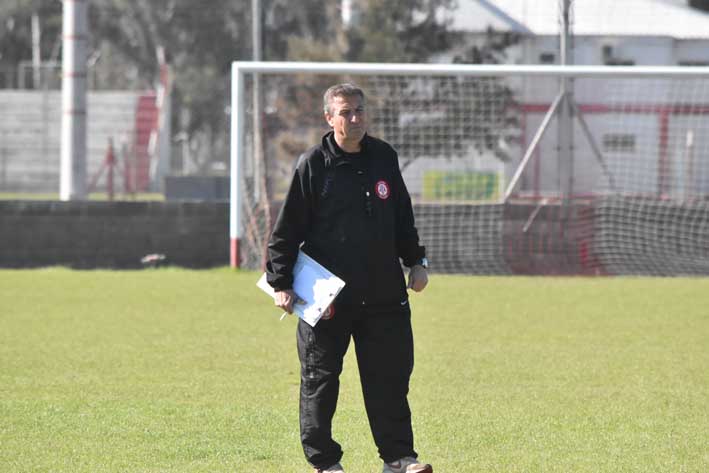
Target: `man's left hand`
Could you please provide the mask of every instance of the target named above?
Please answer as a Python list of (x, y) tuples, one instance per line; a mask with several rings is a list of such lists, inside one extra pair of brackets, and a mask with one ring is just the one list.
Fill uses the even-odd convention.
[(407, 287), (408, 288), (412, 289), (416, 292), (420, 292), (427, 286), (428, 282), (428, 278), (426, 269), (420, 265), (415, 265), (410, 269), (409, 276), (409, 281)]

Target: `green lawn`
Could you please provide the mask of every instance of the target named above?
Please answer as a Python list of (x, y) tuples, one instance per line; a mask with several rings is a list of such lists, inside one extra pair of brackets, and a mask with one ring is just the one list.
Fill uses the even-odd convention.
[[(103, 472), (308, 472), (298, 441), (298, 375), (293, 316), (279, 323), (279, 312), (255, 286), (257, 273), (220, 270), (73, 271), (53, 268), (23, 271), (0, 270), (0, 472), (98, 473)], [(709, 463), (709, 279), (461, 277), (433, 276), (428, 291), (412, 296), (416, 342), (416, 364), (410, 397), (419, 454), (439, 472), (707, 472)], [(334, 433), (345, 449), (344, 465), (349, 473), (382, 471), (366, 421), (352, 349), (346, 363)]]

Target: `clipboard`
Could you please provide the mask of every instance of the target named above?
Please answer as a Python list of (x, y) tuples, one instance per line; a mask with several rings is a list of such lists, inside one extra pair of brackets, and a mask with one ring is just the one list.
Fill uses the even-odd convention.
[[(311, 326), (315, 326), (330, 305), (345, 286), (345, 282), (316, 261), (300, 249), (293, 271), (293, 291), (305, 302), (294, 304), (293, 310), (296, 315)], [(257, 286), (275, 299), (275, 290), (268, 284), (265, 272), (258, 281)]]

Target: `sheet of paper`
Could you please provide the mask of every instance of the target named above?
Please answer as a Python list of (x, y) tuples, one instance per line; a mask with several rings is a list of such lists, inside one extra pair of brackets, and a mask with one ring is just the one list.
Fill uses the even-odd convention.
[[(306, 254), (300, 251), (294, 267), (293, 274), (294, 279), (293, 290), (304, 302), (294, 305), (294, 313), (311, 326), (315, 326), (329, 306), (345, 285), (344, 281), (332, 273)], [(273, 298), (276, 291), (268, 284), (264, 273), (256, 285)]]

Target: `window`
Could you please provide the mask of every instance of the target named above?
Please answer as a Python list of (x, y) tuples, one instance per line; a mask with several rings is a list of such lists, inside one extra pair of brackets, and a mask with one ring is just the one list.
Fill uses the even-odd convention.
[(709, 61), (695, 60), (681, 60), (677, 63), (681, 66), (695, 66), (693, 67), (702, 66), (709, 66)]
[(610, 59), (605, 61), (605, 64), (611, 66), (634, 66), (635, 64), (635, 60), (625, 59), (612, 58)]
[(555, 54), (553, 53), (541, 53), (539, 57), (539, 63), (542, 64), (555, 64), (556, 59), (555, 58)]
[(635, 65), (635, 61), (631, 59), (619, 57), (614, 52), (613, 47), (609, 45), (604, 45), (602, 48), (602, 55), (603, 61), (605, 65), (614, 66), (631, 66)]
[(636, 136), (632, 134), (624, 134), (611, 133), (603, 135), (603, 143), (604, 151), (609, 152), (615, 152), (634, 153), (636, 148)]

